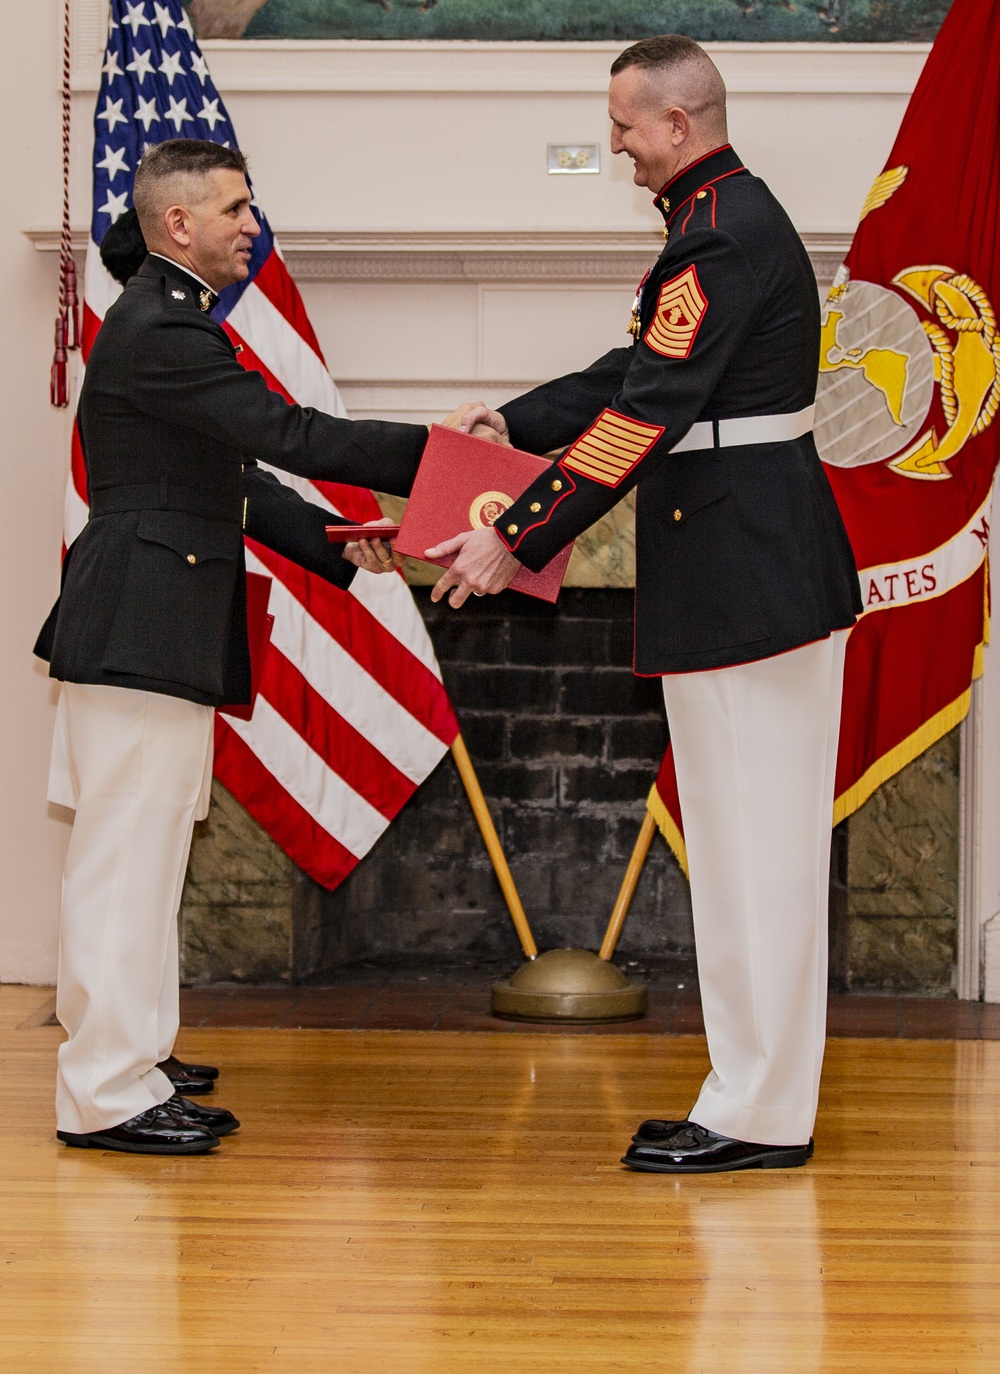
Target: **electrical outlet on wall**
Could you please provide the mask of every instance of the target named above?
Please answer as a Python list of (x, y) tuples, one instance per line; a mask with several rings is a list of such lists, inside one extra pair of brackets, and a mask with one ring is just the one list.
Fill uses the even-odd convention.
[(598, 174), (600, 170), (600, 144), (571, 144), (563, 145), (549, 144), (547, 148), (547, 170), (549, 174), (578, 174), (583, 173)]

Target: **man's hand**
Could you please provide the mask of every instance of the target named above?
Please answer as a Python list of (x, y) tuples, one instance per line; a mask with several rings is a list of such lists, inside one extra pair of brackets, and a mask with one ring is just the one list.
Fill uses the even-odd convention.
[(509, 432), (505, 419), (499, 412), (490, 409), (482, 402), (463, 404), (441, 422), (446, 427), (455, 428), (462, 432), (470, 433), (475, 437), (510, 446)]
[[(375, 537), (345, 544), (343, 557), (365, 571), (377, 574), (393, 571), (403, 566), (403, 558), (395, 552), (392, 542)], [(371, 526), (374, 532), (378, 526), (391, 525), (395, 522), (388, 518), (383, 518), (377, 521), (366, 522), (366, 526)]]
[(431, 591), (431, 601), (438, 602), (451, 590), (448, 603), (456, 609), (464, 603), (470, 592), (478, 596), (498, 593), (506, 588), (521, 567), (520, 562), (510, 553), (491, 527), (480, 530), (464, 532), (427, 550), (425, 555), (431, 560), (457, 554), (454, 564), (446, 570)]

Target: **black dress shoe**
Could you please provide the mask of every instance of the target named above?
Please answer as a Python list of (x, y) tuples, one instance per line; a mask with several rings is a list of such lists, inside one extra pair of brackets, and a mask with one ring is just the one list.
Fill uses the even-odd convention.
[(174, 1056), (170, 1057), (157, 1066), (166, 1071), (165, 1065), (185, 1072), (196, 1077), (208, 1080), (216, 1080), (219, 1076), (219, 1068), (209, 1065), (197, 1064), (181, 1061)]
[(208, 1066), (189, 1064), (177, 1060), (173, 1055), (156, 1065), (167, 1077), (178, 1091), (189, 1097), (209, 1094), (214, 1091), (215, 1080), (218, 1076), (218, 1069)]
[(216, 1080), (218, 1076), (218, 1070), (208, 1063), (186, 1063), (172, 1054), (168, 1062), (173, 1062), (187, 1073), (194, 1073), (195, 1079), (209, 1079)]
[(230, 1111), (216, 1107), (202, 1106), (176, 1093), (166, 1104), (174, 1109), (177, 1114), (199, 1125), (207, 1127), (217, 1137), (228, 1135), (239, 1128), (241, 1123)]
[(649, 1119), (641, 1122), (632, 1138), (633, 1143), (647, 1142), (657, 1143), (668, 1137), (679, 1127), (686, 1124), (686, 1121), (658, 1119)]
[(56, 1130), (57, 1137), (69, 1146), (80, 1148), (92, 1148), (130, 1153), (171, 1155), (202, 1154), (216, 1148), (219, 1142), (217, 1136), (205, 1126), (188, 1119), (165, 1104), (147, 1110), (114, 1127), (80, 1134)]
[(779, 1169), (801, 1167), (813, 1154), (813, 1141), (798, 1146), (776, 1146), (739, 1141), (718, 1134), (689, 1121), (674, 1124), (675, 1129), (658, 1141), (640, 1141), (631, 1145), (621, 1162), (633, 1170), (674, 1174), (719, 1172), (750, 1168)]

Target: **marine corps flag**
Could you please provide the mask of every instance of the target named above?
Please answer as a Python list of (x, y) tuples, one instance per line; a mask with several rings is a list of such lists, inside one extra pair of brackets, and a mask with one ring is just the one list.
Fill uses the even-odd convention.
[[(1000, 450), (1000, 342), (997, 325), (1000, 279), (1000, 9), (994, 0), (955, 0), (923, 69), (888, 161), (865, 201), (855, 239), (824, 306), (815, 438), (852, 542), (860, 571), (864, 611), (848, 642), (834, 823), (861, 806), (878, 786), (952, 728), (966, 713), (988, 630), (988, 540), (993, 483)], [(649, 808), (683, 864), (686, 854), (669, 747), (649, 800)]]

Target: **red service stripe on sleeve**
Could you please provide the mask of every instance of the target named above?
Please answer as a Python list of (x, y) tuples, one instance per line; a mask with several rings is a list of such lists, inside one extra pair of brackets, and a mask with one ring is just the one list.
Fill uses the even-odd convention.
[(608, 409), (602, 413), (588, 431), (579, 438), (564, 456), (559, 465), (567, 471), (571, 471), (608, 487), (616, 488), (646, 455), (664, 433), (664, 428), (635, 420)]

